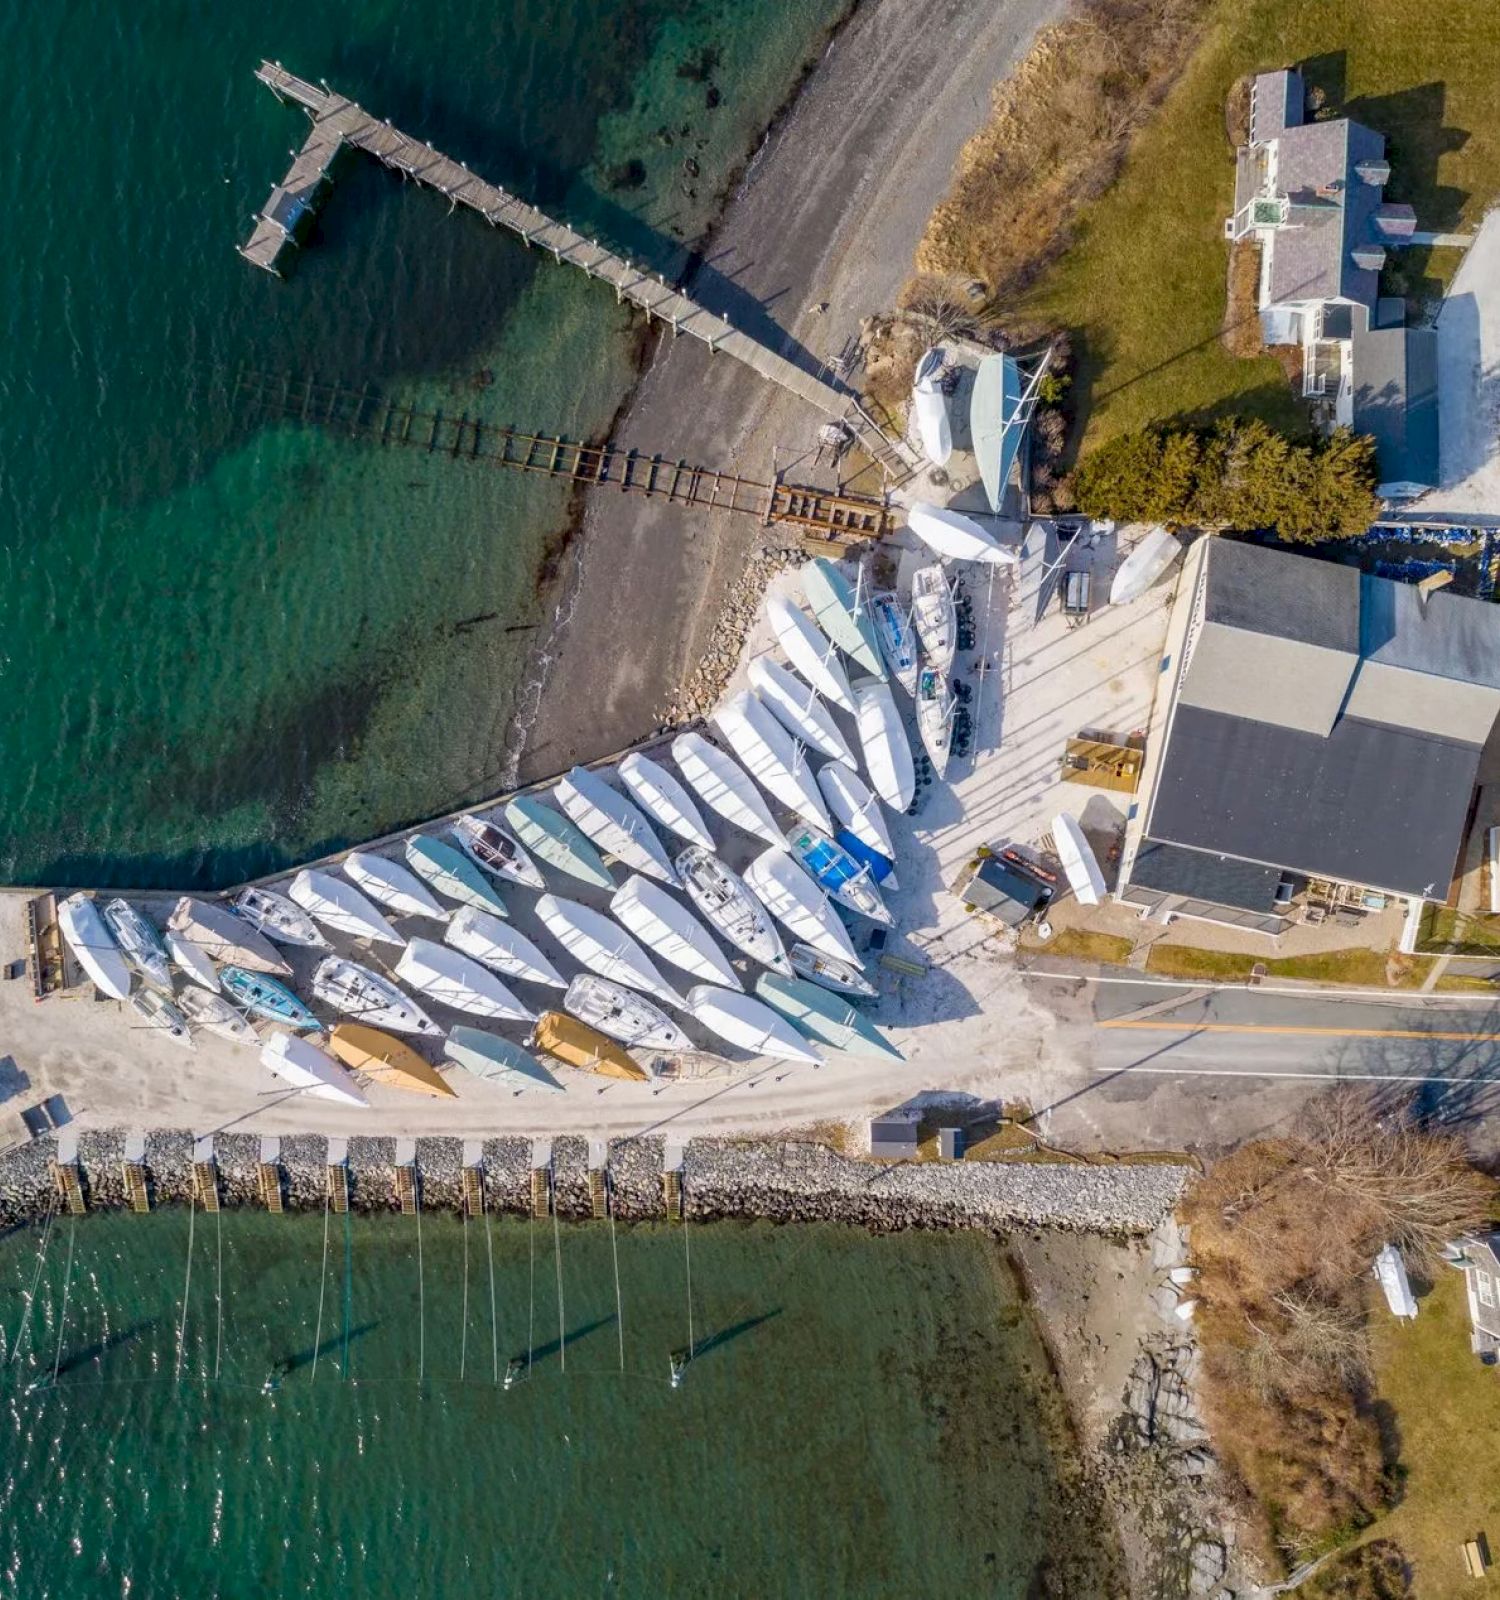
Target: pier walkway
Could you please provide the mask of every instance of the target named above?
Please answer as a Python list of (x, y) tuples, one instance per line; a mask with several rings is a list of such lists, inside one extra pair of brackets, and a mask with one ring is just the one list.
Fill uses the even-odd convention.
[(464, 204), (494, 226), (509, 228), (530, 247), (542, 250), (611, 286), (620, 301), (628, 301), (678, 334), (687, 333), (706, 344), (711, 353), (729, 355), (848, 428), (890, 479), (904, 482), (919, 465), (909, 446), (882, 431), (848, 389), (806, 370), (633, 263), (469, 171), (468, 167), (368, 113), (352, 100), (295, 76), (277, 63), (263, 62), (256, 76), (281, 99), (301, 105), (312, 119), (312, 129), (283, 181), (274, 188), (241, 253), (255, 265), (277, 273), (279, 257), (317, 201), (336, 155), (346, 145), (367, 153), (389, 167), (440, 192), (455, 206)]

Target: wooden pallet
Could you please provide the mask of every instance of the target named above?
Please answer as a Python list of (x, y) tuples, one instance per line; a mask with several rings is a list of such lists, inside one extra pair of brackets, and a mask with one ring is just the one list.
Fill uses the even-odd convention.
[(346, 1214), (349, 1209), (349, 1190), (347, 1165), (341, 1161), (327, 1165), (326, 1171), (326, 1191), (331, 1210), (337, 1214)]
[(86, 1206), (80, 1169), (76, 1163), (53, 1163), (52, 1171), (55, 1186), (65, 1210), (72, 1215), (85, 1214)]

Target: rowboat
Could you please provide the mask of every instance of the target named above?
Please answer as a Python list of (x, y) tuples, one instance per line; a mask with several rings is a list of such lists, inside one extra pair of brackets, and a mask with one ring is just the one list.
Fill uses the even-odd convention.
[(613, 889), (614, 881), (594, 847), (576, 824), (528, 794), (511, 799), (505, 808), (506, 819), (520, 841), (544, 861), (558, 870), (598, 888)]
[[(956, 609), (951, 585), (942, 564), (934, 564), (918, 570), (913, 576), (912, 592), (913, 596), (912, 616), (916, 634), (928, 663), (946, 674), (954, 658), (957, 633)], [(915, 682), (911, 692), (915, 695)]]
[(277, 1033), (261, 1046), (261, 1061), (263, 1066), (284, 1081), (312, 1096), (346, 1105), (367, 1107), (368, 1103), (349, 1072), (331, 1056), (308, 1041), (292, 1035)]
[(848, 711), (854, 710), (853, 691), (834, 647), (797, 606), (781, 596), (769, 596), (766, 602), (766, 614), (776, 639), (794, 668), (828, 700)]
[(936, 554), (950, 559), (995, 564), (1016, 564), (1020, 558), (1017, 551), (1001, 544), (978, 522), (963, 513), (916, 500), (907, 510), (908, 527)]
[(630, 1057), (622, 1046), (600, 1031), (563, 1012), (547, 1011), (539, 1016), (527, 1042), (569, 1065), (605, 1076), (641, 1082), (650, 1082), (650, 1074)]
[(802, 567), (800, 575), (804, 594), (818, 626), (833, 643), (868, 673), (883, 679), (886, 673), (877, 638), (861, 596), (834, 564), (824, 558), (816, 558)]
[(276, 948), (227, 907), (186, 897), (179, 899), (168, 921), (168, 928), (191, 942), (219, 962), (236, 965), (247, 971), (286, 975), (292, 970)]
[(397, 915), (445, 920), (449, 914), (415, 875), (399, 864), (374, 853), (353, 851), (340, 863), (344, 873), (372, 899)]
[(189, 979), (212, 991), (217, 991), (219, 987), (218, 975), (211, 960), (203, 948), (176, 931), (168, 930), (163, 938), (171, 961)]
[(884, 926), (892, 926), (895, 920), (884, 903), (869, 871), (831, 838), (815, 829), (801, 828), (788, 832), (787, 839), (792, 855), (830, 897), (848, 909)]
[(315, 970), (312, 980), (313, 993), (323, 1003), (369, 1024), (392, 1028), (400, 1032), (439, 1037), (442, 1031), (399, 987), (381, 975), (358, 963), (336, 956), (323, 959)]
[(804, 746), (799, 745), (760, 701), (742, 691), (715, 709), (711, 718), (728, 746), (735, 751), (736, 758), (779, 804), (816, 825), (830, 830), (832, 825), (822, 801)]
[(409, 836), (405, 845), (406, 860), (413, 870), (440, 894), (462, 906), (474, 907), (501, 917), (508, 915), (504, 901), (471, 858), (451, 845), (422, 834)]
[(166, 996), (156, 990), (147, 988), (137, 991), (129, 997), (129, 1005), (149, 1026), (162, 1032), (175, 1043), (185, 1048), (194, 1048), (188, 1025), (181, 1012)]
[(952, 453), (952, 433), (948, 399), (943, 387), (942, 376), (947, 359), (946, 352), (939, 346), (926, 351), (918, 365), (914, 377), (912, 407), (922, 448), (929, 462), (940, 467), (946, 465)]
[(788, 668), (768, 656), (758, 656), (749, 664), (748, 677), (752, 690), (788, 732), (813, 749), (852, 768), (855, 764), (855, 757), (827, 707), (810, 686)]
[(450, 825), (450, 833), (461, 849), (477, 864), (493, 875), (535, 890), (544, 889), (545, 882), (521, 839), (497, 821), (467, 815), (456, 818)]
[(489, 969), (451, 946), (416, 937), (409, 942), (394, 969), (397, 978), (450, 1007), (494, 1020), (530, 1021), (534, 1015)]
[(781, 833), (754, 784), (733, 759), (696, 732), (687, 732), (674, 739), (671, 750), (674, 761), (688, 783), (703, 801), (722, 818), (743, 831), (770, 842), (781, 843)]
[(229, 964), (221, 969), (220, 977), (224, 992), (246, 1010), (257, 1016), (285, 1024), (295, 1029), (320, 1030), (322, 1025), (317, 1018), (290, 989), (269, 975)]
[(381, 1085), (436, 1097), (454, 1097), (456, 1092), (433, 1066), (404, 1041), (375, 1028), (355, 1023), (340, 1023), (330, 1030), (328, 1052), (350, 1069)]
[(709, 850), (714, 849), (714, 842), (695, 803), (685, 787), (664, 767), (650, 758), (633, 752), (620, 762), (617, 772), (636, 802), (653, 821), (682, 840)]
[(246, 1044), (258, 1044), (258, 1037), (251, 1025), (222, 995), (206, 991), (193, 985), (187, 985), (178, 996), (177, 1004), (190, 1025), (200, 1027), (231, 1042)]
[(455, 913), (444, 934), (447, 943), (504, 976), (559, 988), (566, 988), (566, 982), (551, 962), (532, 941), (505, 923), (471, 906), (465, 906)]
[(865, 978), (859, 965), (829, 956), (807, 944), (799, 943), (793, 945), (789, 953), (791, 966), (797, 976), (807, 979), (835, 992), (875, 998), (879, 991)]
[(689, 1039), (665, 1012), (636, 992), (594, 974), (581, 974), (569, 985), (563, 1004), (568, 1013), (629, 1047), (681, 1051), (691, 1048)]
[(1138, 598), (1154, 585), (1182, 554), (1182, 546), (1166, 528), (1158, 526), (1151, 529), (1135, 546), (1117, 570), (1112, 581), (1110, 596), (1110, 604), (1124, 604)]
[(940, 778), (945, 774), (950, 754), (956, 701), (945, 675), (933, 666), (923, 666), (915, 704), (919, 734), (931, 761), (935, 776)]
[(683, 1000), (676, 990), (666, 982), (645, 952), (631, 936), (602, 913), (584, 905), (549, 894), (538, 898), (535, 912), (548, 931), (577, 962), (604, 977), (680, 1006)]
[(688, 993), (688, 1006), (695, 1020), (720, 1037), (754, 1055), (817, 1064), (823, 1060), (822, 1054), (772, 1009), (750, 995), (699, 984)]
[(615, 919), (655, 954), (696, 979), (734, 988), (742, 987), (736, 973), (707, 930), (690, 911), (658, 885), (634, 875), (611, 897), (610, 910)]
[(172, 982), (167, 951), (158, 930), (144, 915), (121, 897), (108, 901), (103, 908), (103, 918), (126, 962), (138, 972), (146, 982), (171, 994)]
[(1097, 905), (1106, 893), (1106, 884), (1095, 854), (1079, 824), (1071, 814), (1061, 813), (1053, 819), (1052, 832), (1057, 854), (1076, 898), (1081, 905)]
[(450, 1031), (444, 1045), (445, 1055), (477, 1078), (502, 1084), (515, 1089), (540, 1088), (561, 1092), (565, 1087), (545, 1067), (526, 1051), (499, 1036), (460, 1024)]
[(775, 927), (763, 906), (742, 879), (711, 853), (692, 846), (677, 857), (676, 864), (686, 890), (698, 911), (728, 943), (758, 962), (779, 971), (790, 971), (787, 955)]
[(232, 902), (236, 913), (263, 935), (280, 943), (303, 947), (328, 948), (329, 943), (306, 911), (288, 897), (264, 888), (250, 887), (241, 891)]
[(891, 678), (911, 696), (915, 693), (917, 666), (917, 644), (911, 619), (894, 594), (885, 592), (872, 597), (871, 611), (877, 637)]
[(848, 934), (825, 894), (808, 874), (784, 852), (769, 849), (750, 864), (745, 873), (746, 884), (768, 910), (794, 937), (838, 958), (858, 964), (857, 957)]
[(980, 467), (981, 477), (991, 509), (998, 514), (1024, 432), (1023, 405), (1025, 388), (1019, 366), (1013, 357), (995, 353), (985, 358), (978, 367), (970, 399), (970, 428), (972, 448)]
[(860, 692), (857, 723), (866, 765), (874, 790), (887, 805), (903, 813), (909, 808), (915, 795), (915, 771), (908, 739), (888, 684), (875, 684)]
[(905, 1058), (875, 1027), (872, 1022), (845, 1000), (814, 983), (798, 978), (788, 978), (775, 974), (761, 974), (756, 983), (756, 993), (767, 1003), (790, 1019), (800, 1031), (821, 1045), (849, 1055), (879, 1055), (902, 1062)]
[(130, 992), (131, 980), (130, 968), (93, 899), (79, 892), (64, 899), (58, 909), (58, 924), (64, 939), (89, 978), (101, 992), (114, 999), (125, 1000)]
[(556, 793), (563, 810), (596, 845), (634, 871), (673, 885), (677, 878), (667, 853), (639, 809), (594, 772), (577, 765), (557, 784)]
[[(830, 763), (819, 770), (818, 781), (831, 815), (838, 825), (891, 864), (895, 858), (894, 845), (878, 799), (858, 775), (839, 765)], [(879, 880), (893, 888), (898, 887), (892, 870)]]
[(291, 898), (320, 922), (353, 938), (401, 945), (405, 942), (381, 913), (359, 890), (325, 872), (314, 869), (305, 869), (297, 874), (289, 888)]

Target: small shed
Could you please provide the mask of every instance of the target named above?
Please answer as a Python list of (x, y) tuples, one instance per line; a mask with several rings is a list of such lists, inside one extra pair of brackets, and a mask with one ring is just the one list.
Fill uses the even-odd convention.
[(918, 1151), (918, 1124), (916, 1116), (903, 1113), (889, 1113), (871, 1120), (869, 1124), (869, 1145), (870, 1155), (890, 1159), (914, 1159)]
[(965, 1145), (965, 1130), (961, 1127), (943, 1127), (938, 1130), (938, 1149), (941, 1160), (963, 1160)]

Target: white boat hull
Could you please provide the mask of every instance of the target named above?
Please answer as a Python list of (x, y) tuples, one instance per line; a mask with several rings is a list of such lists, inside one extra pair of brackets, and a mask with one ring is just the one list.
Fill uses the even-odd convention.
[(130, 968), (107, 926), (95, 902), (83, 894), (75, 894), (65, 899), (58, 908), (58, 924), (64, 939), (88, 977), (101, 992), (117, 1000), (125, 1000), (129, 995), (131, 983)]
[(781, 842), (781, 833), (754, 784), (734, 760), (695, 731), (677, 736), (671, 747), (673, 759), (687, 782), (708, 807), (726, 821), (745, 832), (769, 842)]
[(916, 370), (913, 388), (913, 408), (919, 440), (929, 462), (938, 467), (945, 466), (950, 458), (953, 446), (948, 397), (943, 391), (941, 377), (946, 360), (945, 352), (936, 346), (925, 353)]
[(596, 774), (577, 765), (557, 785), (556, 794), (564, 812), (597, 846), (632, 870), (667, 884), (676, 884), (676, 875), (666, 851), (639, 810)]
[(233, 902), (235, 912), (264, 936), (281, 944), (300, 947), (329, 948), (329, 942), (322, 934), (309, 914), (289, 897), (261, 887), (251, 887), (241, 890)]
[(911, 806), (915, 793), (915, 770), (908, 738), (888, 685), (878, 684), (860, 691), (857, 724), (871, 785), (883, 801), (895, 810), (904, 812)]
[(909, 527), (935, 554), (950, 559), (1001, 565), (1016, 565), (1019, 559), (1019, 552), (1000, 544), (979, 522), (961, 513), (918, 500), (910, 506), (907, 514)]
[(744, 874), (747, 885), (771, 914), (793, 937), (835, 957), (858, 965), (858, 958), (848, 934), (822, 889), (788, 854), (769, 849), (751, 863)]
[(241, 967), (250, 972), (284, 976), (290, 973), (290, 967), (271, 943), (225, 906), (200, 901), (184, 896), (178, 900), (167, 925), (220, 963)]
[(148, 983), (170, 994), (173, 988), (167, 952), (157, 929), (134, 907), (118, 896), (103, 907), (103, 915), (116, 944), (126, 961)]
[[(877, 798), (858, 775), (836, 764), (830, 764), (819, 770), (818, 781), (830, 812), (837, 824), (869, 848), (894, 863), (895, 857), (894, 844)], [(892, 883), (889, 876), (884, 882)]]
[(355, 851), (342, 862), (342, 870), (366, 895), (398, 916), (423, 917), (439, 921), (446, 920), (448, 913), (414, 874), (398, 864), (373, 853)]
[(936, 668), (923, 670), (916, 700), (916, 710), (919, 733), (937, 778), (945, 776), (951, 749), (953, 721), (956, 703), (945, 676)]
[(680, 839), (710, 851), (714, 850), (714, 842), (694, 801), (682, 784), (658, 762), (633, 752), (620, 762), (617, 771), (636, 802), (656, 823)]
[(823, 1059), (822, 1053), (776, 1012), (759, 1000), (746, 994), (702, 985), (693, 988), (688, 995), (688, 1007), (697, 1022), (728, 1042), (755, 1055), (818, 1065)]
[(220, 987), (219, 978), (212, 962), (203, 948), (178, 932), (168, 931), (165, 935), (165, 942), (172, 962), (188, 979), (211, 991), (218, 991)]
[(462, 907), (451, 919), (444, 936), (448, 944), (503, 976), (557, 988), (566, 988), (566, 981), (551, 962), (534, 943), (504, 922), (474, 907)]
[(876, 997), (879, 991), (865, 978), (858, 964), (831, 957), (807, 944), (799, 943), (793, 946), (789, 954), (792, 969), (796, 976), (804, 978), (836, 993)]
[(535, 911), (548, 932), (577, 962), (603, 977), (680, 1006), (683, 998), (662, 976), (635, 939), (599, 911), (549, 894), (538, 898)]
[(290, 898), (311, 916), (325, 925), (356, 939), (387, 943), (400, 946), (405, 942), (386, 919), (362, 893), (351, 885), (318, 870), (303, 870), (296, 875), (289, 888)]
[(853, 693), (835, 648), (797, 606), (780, 596), (770, 596), (766, 602), (766, 614), (776, 639), (794, 668), (827, 700), (850, 712), (855, 709)]
[(352, 1075), (331, 1056), (306, 1040), (291, 1034), (277, 1033), (262, 1045), (261, 1064), (277, 1077), (314, 1097), (345, 1105), (368, 1107), (368, 1101), (360, 1091)]
[(832, 828), (804, 748), (799, 745), (764, 705), (748, 693), (734, 696), (714, 712), (712, 720), (744, 768), (779, 804), (815, 826), (828, 830)]
[(767, 656), (758, 656), (748, 667), (749, 682), (757, 697), (790, 734), (811, 748), (851, 768), (856, 764), (854, 755), (828, 709), (810, 686), (789, 669)]
[(447, 945), (419, 938), (410, 940), (394, 970), (399, 979), (450, 1008), (493, 1020), (533, 1021), (535, 1015), (487, 967)]
[[(955, 653), (957, 632), (956, 609), (953, 592), (944, 569), (939, 563), (919, 570), (913, 575), (913, 622), (923, 655), (928, 663), (944, 673), (950, 669)], [(918, 669), (914, 668), (912, 693), (915, 698)]]
[(685, 907), (657, 885), (637, 876), (628, 880), (612, 897), (610, 909), (615, 919), (653, 953), (695, 979), (735, 990), (741, 987), (740, 980), (710, 934)]
[(1140, 597), (1158, 581), (1182, 554), (1182, 545), (1163, 527), (1155, 527), (1141, 539), (1117, 570), (1111, 585), (1110, 604), (1126, 604)]
[(250, 1023), (221, 995), (188, 984), (178, 996), (179, 1007), (190, 1025), (200, 1027), (230, 1042), (252, 1045), (258, 1044), (258, 1037)]
[(381, 975), (357, 963), (335, 956), (324, 959), (315, 970), (312, 981), (313, 995), (323, 1003), (368, 1025), (414, 1035), (440, 1036), (442, 1031), (402, 990)]
[(678, 856), (676, 864), (688, 894), (699, 913), (732, 946), (759, 963), (777, 971), (790, 972), (790, 965), (777, 930), (764, 907), (742, 879), (709, 852), (693, 847)]
[(568, 1013), (630, 1048), (683, 1051), (691, 1048), (691, 1043), (679, 1027), (660, 1009), (637, 992), (593, 974), (585, 974), (573, 979), (564, 998), (563, 1006)]
[(1076, 819), (1067, 813), (1060, 813), (1053, 819), (1052, 832), (1058, 855), (1071, 888), (1080, 904), (1093, 906), (1100, 903), (1106, 893), (1106, 884), (1095, 854)]

